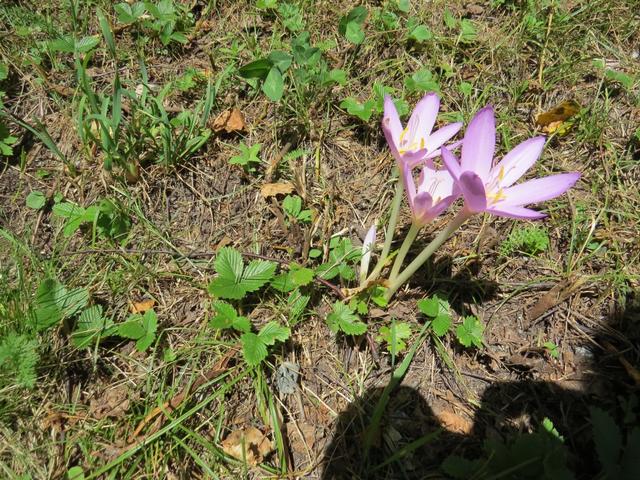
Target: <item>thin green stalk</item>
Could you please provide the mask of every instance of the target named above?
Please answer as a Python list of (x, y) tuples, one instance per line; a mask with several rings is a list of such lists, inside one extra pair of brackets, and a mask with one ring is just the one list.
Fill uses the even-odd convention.
[(377, 263), (376, 266), (363, 285), (377, 279), (385, 264), (390, 251), (394, 233), (396, 228), (403, 195), (403, 184), (401, 179), (399, 178), (396, 185), (395, 195), (392, 204), (391, 212), (388, 225), (385, 234), (385, 242)]
[(392, 283), (397, 276), (400, 270), (408, 252), (412, 245), (421, 227), (413, 222), (400, 248), (393, 265), (389, 278)]
[(464, 207), (451, 221), (433, 240), (407, 267), (402, 273), (392, 280), (390, 285), (385, 295), (387, 302), (394, 295), (398, 288), (404, 284), (428, 259), (463, 223), (472, 215)]

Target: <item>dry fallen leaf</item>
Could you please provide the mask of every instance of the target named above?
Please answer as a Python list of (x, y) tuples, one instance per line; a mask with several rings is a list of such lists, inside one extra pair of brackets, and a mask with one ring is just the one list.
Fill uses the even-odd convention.
[(132, 314), (144, 313), (151, 309), (155, 306), (155, 300), (151, 299), (147, 299), (139, 302), (135, 302), (130, 305), (130, 310)]
[(278, 183), (266, 183), (262, 185), (260, 189), (261, 195), (265, 198), (267, 198), (281, 194), (288, 194), (292, 193), (295, 189), (294, 185), (290, 182), (280, 182)]
[(467, 419), (455, 413), (450, 411), (443, 410), (435, 414), (440, 422), (447, 430), (466, 435), (470, 434), (473, 428), (473, 423)]
[(546, 133), (556, 133), (563, 135), (567, 133), (572, 124), (571, 122), (566, 122), (580, 111), (580, 105), (576, 102), (572, 100), (568, 101), (565, 101), (548, 111), (538, 114), (535, 120), (536, 125), (542, 127), (542, 131)]
[(237, 107), (232, 109), (228, 109), (219, 114), (213, 121), (211, 125), (212, 130), (217, 133), (224, 131), (227, 133), (239, 132), (245, 129), (245, 120), (241, 111)]
[(273, 447), (272, 443), (265, 434), (255, 427), (232, 431), (221, 443), (223, 451), (234, 458), (241, 460), (246, 460), (247, 464), (254, 466), (262, 462), (264, 458), (273, 451)]
[(116, 387), (106, 390), (100, 397), (91, 399), (89, 409), (89, 415), (95, 419), (99, 420), (110, 417), (121, 417), (129, 408), (131, 400), (137, 397), (136, 391), (130, 391), (129, 385), (122, 384)]
[(530, 327), (534, 321), (556, 306), (563, 302), (584, 285), (586, 279), (571, 277), (561, 281), (550, 290), (540, 297), (527, 311), (525, 316), (527, 321), (525, 325), (525, 329)]

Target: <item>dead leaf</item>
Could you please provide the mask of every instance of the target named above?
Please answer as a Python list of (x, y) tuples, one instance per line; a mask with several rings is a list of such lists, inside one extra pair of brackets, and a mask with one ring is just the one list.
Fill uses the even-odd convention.
[(451, 411), (443, 410), (437, 413), (434, 412), (440, 423), (448, 430), (453, 432), (467, 435), (470, 434), (473, 428), (473, 423), (467, 419)]
[(227, 133), (232, 133), (242, 131), (244, 130), (246, 125), (244, 117), (241, 111), (237, 107), (232, 109), (228, 109), (219, 114), (213, 121), (211, 125), (212, 130), (217, 133), (224, 131)]
[(317, 437), (316, 426), (308, 423), (300, 424), (297, 429), (294, 422), (287, 422), (287, 431), (290, 437), (291, 447), (293, 451), (299, 454), (305, 454), (313, 451)]
[(155, 300), (151, 299), (146, 299), (139, 302), (135, 302), (130, 305), (130, 310), (132, 314), (144, 313), (151, 309), (155, 306)]
[(129, 408), (131, 400), (137, 398), (136, 394), (132, 393), (127, 385), (122, 384), (116, 387), (106, 390), (100, 397), (91, 399), (89, 407), (89, 416), (99, 420), (110, 417), (115, 418), (120, 417), (126, 413)]
[(241, 460), (246, 460), (247, 464), (254, 466), (262, 462), (265, 457), (273, 451), (273, 445), (266, 435), (253, 426), (248, 428), (234, 431), (225, 438), (221, 443), (223, 451), (234, 458)]
[(282, 194), (283, 195), (292, 193), (295, 189), (294, 185), (290, 182), (280, 182), (276, 183), (266, 183), (261, 186), (260, 191), (263, 198), (267, 198)]
[(568, 122), (568, 120), (575, 116), (580, 110), (580, 106), (575, 100), (569, 100), (561, 103), (552, 109), (537, 115), (535, 121), (536, 125), (542, 127), (542, 131), (549, 134), (556, 133), (562, 135), (566, 134), (572, 125), (572, 122)]
[(582, 286), (585, 282), (585, 278), (579, 278), (571, 277), (561, 281), (550, 290), (537, 300), (535, 304), (526, 311), (526, 319), (529, 324), (524, 327), (527, 328), (536, 320), (552, 308), (561, 303)]

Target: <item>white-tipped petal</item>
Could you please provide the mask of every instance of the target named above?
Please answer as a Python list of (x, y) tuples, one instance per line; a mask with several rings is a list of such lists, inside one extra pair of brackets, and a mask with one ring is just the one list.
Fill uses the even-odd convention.
[(375, 248), (376, 240), (376, 226), (375, 222), (370, 228), (365, 237), (362, 248), (362, 252), (360, 274), (360, 283), (363, 284), (367, 277), (370, 262), (372, 254)]

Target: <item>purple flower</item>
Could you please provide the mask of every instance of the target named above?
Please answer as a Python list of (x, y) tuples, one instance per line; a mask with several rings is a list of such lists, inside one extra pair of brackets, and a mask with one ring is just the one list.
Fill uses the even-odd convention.
[(437, 170), (425, 164), (421, 172), (418, 183), (417, 188), (410, 168), (406, 167), (402, 167), (403, 180), (414, 223), (420, 226), (427, 224), (446, 210), (460, 194), (459, 190), (456, 186), (449, 172), (443, 169)]
[(494, 113), (490, 105), (477, 112), (467, 128), (462, 144), (460, 164), (450, 151), (443, 147), (442, 152), (443, 161), (465, 199), (465, 207), (470, 213), (488, 212), (496, 215), (520, 219), (539, 219), (547, 215), (524, 207), (525, 205), (542, 202), (556, 197), (562, 194), (574, 185), (580, 177), (580, 173), (576, 172), (558, 174), (531, 180), (517, 185), (513, 184), (528, 171), (541, 154), (545, 141), (544, 137), (535, 137), (521, 143), (514, 148), (498, 163), (494, 166), (493, 158), (496, 142)]
[(429, 166), (434, 167), (431, 159), (440, 155), (440, 147), (460, 130), (462, 123), (453, 123), (445, 126), (431, 134), (438, 114), (440, 102), (439, 97), (434, 93), (428, 93), (418, 103), (412, 113), (407, 126), (403, 129), (398, 113), (390, 96), (385, 96), (384, 103), (384, 114), (382, 122), (382, 128), (393, 155), (401, 168), (406, 164), (410, 169), (427, 159)]

